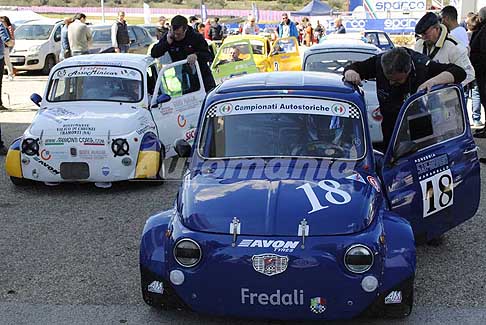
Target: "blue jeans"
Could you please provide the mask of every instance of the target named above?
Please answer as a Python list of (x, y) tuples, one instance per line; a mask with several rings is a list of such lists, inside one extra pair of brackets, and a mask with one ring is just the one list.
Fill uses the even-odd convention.
[(481, 119), (481, 104), (479, 92), (479, 89), (476, 81), (474, 81), (474, 85), (472, 88), (471, 94), (472, 104), (472, 117), (473, 121), (475, 121), (479, 122)]
[(120, 53), (128, 53), (128, 52), (130, 45), (128, 44), (124, 45), (119, 45)]

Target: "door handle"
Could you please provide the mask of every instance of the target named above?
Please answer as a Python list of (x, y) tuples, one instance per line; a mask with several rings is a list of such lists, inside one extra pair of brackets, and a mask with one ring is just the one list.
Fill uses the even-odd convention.
[(474, 146), (472, 149), (468, 149), (464, 150), (463, 154), (464, 153), (465, 154), (469, 154), (475, 152), (476, 152), (480, 149), (479, 148), (478, 146)]

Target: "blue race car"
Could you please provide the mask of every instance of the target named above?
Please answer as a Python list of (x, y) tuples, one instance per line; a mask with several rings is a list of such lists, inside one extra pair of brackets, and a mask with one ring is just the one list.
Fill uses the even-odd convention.
[(412, 95), (402, 107), (390, 146), (384, 154), (372, 149), (363, 93), (333, 74), (308, 72), (280, 72), (248, 75), (225, 82), (208, 95), (201, 113), (193, 148), (180, 139), (175, 147), (181, 157), (191, 157), (173, 208), (149, 218), (143, 231), (140, 252), (141, 287), (144, 301), (151, 306), (188, 308), (201, 313), (241, 317), (271, 319), (348, 319), (363, 315), (393, 317), (405, 317), (412, 311), (416, 260), (415, 242), (432, 240), (473, 216), (478, 208), (480, 193), (479, 162), (466, 113), (462, 89), (455, 85), (436, 87), (431, 92)]

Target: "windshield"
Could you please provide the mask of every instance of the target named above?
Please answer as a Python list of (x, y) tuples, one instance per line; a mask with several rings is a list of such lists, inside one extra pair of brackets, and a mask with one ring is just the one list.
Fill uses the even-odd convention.
[(47, 40), (49, 37), (54, 26), (55, 25), (20, 25), (15, 31), (15, 39), (20, 40)]
[(306, 71), (310, 71), (327, 72), (339, 74), (343, 73), (345, 67), (350, 64), (357, 61), (362, 61), (367, 59), (376, 54), (368, 52), (344, 51), (334, 51), (330, 52), (318, 53), (310, 55), (306, 58), (304, 69)]
[(51, 102), (90, 100), (126, 102), (139, 102), (143, 97), (143, 91), (142, 76), (140, 72), (134, 69), (123, 67), (101, 66), (82, 66), (58, 69), (52, 76), (50, 81), (47, 100)]
[(350, 104), (334, 101), (309, 98), (281, 98), (274, 98), (241, 100), (217, 104), (208, 109), (198, 147), (199, 154), (205, 158), (267, 157), (309, 157), (349, 159), (354, 160), (361, 159), (365, 153), (365, 145), (362, 119), (359, 110)]

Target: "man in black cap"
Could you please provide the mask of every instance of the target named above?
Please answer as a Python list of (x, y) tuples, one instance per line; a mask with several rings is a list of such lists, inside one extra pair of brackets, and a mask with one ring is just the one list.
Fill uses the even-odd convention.
[(440, 63), (453, 63), (463, 68), (466, 72), (467, 76), (461, 85), (465, 86), (475, 79), (475, 74), (474, 69), (469, 59), (467, 48), (460, 44), (459, 40), (448, 33), (447, 27), (439, 23), (439, 20), (437, 15), (431, 12), (429, 12), (420, 19), (415, 28), (415, 33), (419, 38), (415, 45), (415, 50), (425, 55), (430, 59)]
[(401, 47), (397, 47), (386, 52), (374, 56), (362, 62), (355, 62), (347, 66), (344, 70), (344, 74), (345, 80), (354, 84), (360, 85), (363, 79), (367, 80), (376, 78), (376, 84), (377, 94), (380, 106), (380, 110), (383, 117), (382, 124), (383, 139), (384, 151), (388, 147), (400, 109), (406, 99), (417, 91), (425, 89), (429, 91), (434, 85), (450, 83), (460, 83), (465, 79), (466, 75), (465, 71), (459, 66), (452, 64), (443, 64), (432, 61), (422, 54), (406, 48)]
[[(480, 101), (486, 114), (486, 64), (485, 66), (486, 58), (486, 7), (484, 7), (479, 10), (479, 27), (472, 33), (470, 43), (470, 59), (476, 72), (476, 81), (479, 89)], [(482, 129), (477, 131), (474, 136), (478, 138), (486, 138), (486, 126)]]
[(158, 58), (168, 52), (173, 62), (187, 59), (189, 64), (194, 64), (197, 60), (201, 71), (206, 92), (208, 92), (216, 86), (214, 79), (208, 64), (214, 59), (209, 50), (207, 42), (201, 34), (195, 32), (188, 24), (187, 20), (184, 16), (179, 15), (172, 17), (170, 30), (160, 39), (158, 43), (154, 45), (151, 51), (151, 57)]

